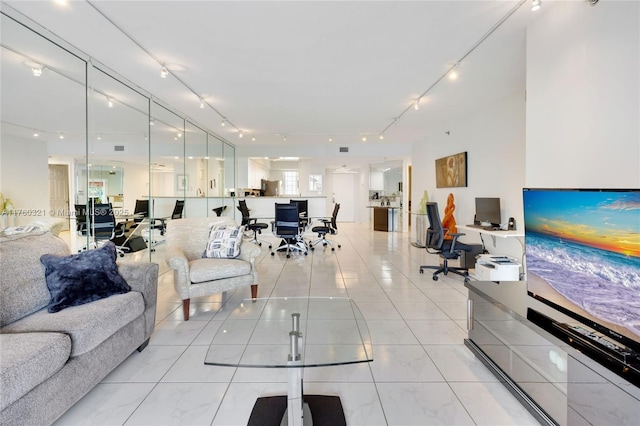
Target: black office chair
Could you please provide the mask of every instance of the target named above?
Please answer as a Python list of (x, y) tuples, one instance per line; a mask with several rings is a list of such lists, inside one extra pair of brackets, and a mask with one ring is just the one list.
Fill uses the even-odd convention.
[(303, 233), (307, 228), (309, 223), (308, 208), (308, 200), (298, 200), (290, 199), (290, 203), (294, 203), (298, 205), (299, 220), (300, 228), (300, 232)]
[[(183, 213), (185, 202), (184, 200), (176, 200), (173, 211), (171, 215), (171, 219), (179, 219), (183, 217)], [(154, 218), (154, 223), (149, 227), (152, 229), (159, 229), (162, 237), (166, 232), (166, 222), (165, 218)]]
[(89, 231), (93, 238), (93, 246), (96, 248), (105, 241), (113, 241), (116, 246), (116, 253), (122, 258), (128, 248), (118, 244), (119, 238), (124, 237), (127, 228), (122, 224), (117, 225), (112, 206), (109, 202), (108, 204), (96, 204), (93, 206), (92, 213), (93, 219)]
[(78, 235), (87, 235), (90, 223), (89, 221), (89, 217), (87, 214), (87, 208), (85, 204), (75, 204), (76, 231)]
[(307, 251), (306, 246), (300, 235), (299, 215), (298, 206), (296, 203), (283, 204), (275, 203), (275, 234), (282, 239), (280, 246), (276, 249), (271, 251), (271, 255), (274, 256), (276, 251), (286, 251), (286, 257), (289, 258), (292, 251), (298, 251), (307, 255)]
[(266, 223), (258, 223), (256, 218), (250, 218), (250, 213), (245, 200), (239, 200), (238, 210), (242, 213), (242, 220), (241, 225), (244, 225), (246, 230), (253, 231), (251, 242), (261, 246), (263, 242), (266, 244), (269, 244), (269, 249), (273, 248), (270, 243), (261, 240), (257, 238), (257, 234), (261, 234), (263, 229), (266, 229), (270, 226)]
[(436, 269), (432, 276), (434, 281), (438, 281), (438, 274), (442, 273), (446, 275), (450, 272), (466, 278), (468, 275), (468, 269), (461, 267), (448, 267), (448, 261), (458, 259), (461, 255), (461, 251), (471, 251), (471, 247), (459, 242), (457, 238), (466, 234), (458, 233), (451, 233), (452, 239), (444, 239), (447, 228), (443, 228), (439, 215), (437, 202), (426, 202), (427, 216), (431, 225), (427, 228), (426, 245), (426, 249), (428, 253), (437, 254), (442, 258), (443, 266), (434, 266), (426, 265), (420, 266), (420, 273), (424, 273), (424, 269)]
[[(312, 251), (315, 249), (315, 245), (322, 243), (326, 247), (327, 245), (331, 245), (331, 250), (334, 251), (336, 247), (333, 247), (333, 241), (326, 238), (327, 234), (332, 235), (337, 235), (338, 232), (337, 227), (337, 218), (338, 212), (340, 208), (340, 204), (336, 202), (331, 218), (324, 218), (320, 219), (324, 224), (320, 226), (316, 226), (312, 227), (312, 232), (317, 233), (319, 238), (315, 240), (310, 243), (310, 247)], [(341, 248), (341, 244), (337, 243), (338, 248)]]

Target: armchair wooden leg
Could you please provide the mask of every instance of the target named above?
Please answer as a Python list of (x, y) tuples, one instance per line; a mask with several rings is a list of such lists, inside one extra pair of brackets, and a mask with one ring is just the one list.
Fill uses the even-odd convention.
[(183, 308), (184, 320), (187, 321), (189, 320), (190, 304), (190, 299), (187, 299), (183, 300)]
[(251, 285), (251, 295), (252, 299), (256, 299), (257, 298), (258, 286), (257, 284), (253, 284), (255, 285)]

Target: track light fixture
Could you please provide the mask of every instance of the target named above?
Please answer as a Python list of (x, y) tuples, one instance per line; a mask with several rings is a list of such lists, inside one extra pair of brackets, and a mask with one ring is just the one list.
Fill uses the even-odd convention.
[(222, 118), (221, 125), (223, 127), (225, 127), (226, 123), (227, 122), (223, 119)]
[(149, 125), (153, 126), (154, 124), (155, 126), (155, 122), (154, 117), (150, 117), (150, 120)]
[(59, 139), (65, 139), (65, 137), (63, 133), (61, 131), (59, 134)]
[(380, 140), (383, 140), (384, 139), (384, 135), (382, 134), (380, 134), (379, 137)]
[(241, 131), (239, 131), (238, 136), (239, 138), (243, 138), (243, 132)]
[(536, 11), (540, 9), (541, 7), (541, 0), (532, 0), (531, 11)]
[(114, 105), (113, 99), (109, 97), (107, 97), (107, 104), (109, 108), (112, 108)]
[(38, 132), (34, 132), (33, 135), (34, 137), (38, 137), (39, 135), (39, 133)]
[(200, 102), (200, 108), (203, 109), (205, 108), (205, 104), (203, 99), (201, 99)]
[(362, 137), (362, 141), (365, 142), (367, 141), (367, 139), (366, 135), (363, 135)]
[(162, 67), (160, 75), (162, 79), (163, 77), (163, 79), (167, 77), (169, 73), (168, 69), (166, 67)]
[(33, 75), (33, 76), (38, 77), (42, 75), (43, 68), (42, 65), (37, 64), (31, 67)]
[(419, 105), (422, 98), (421, 97), (417, 99), (416, 99), (414, 103), (414, 110), (419, 110), (420, 106), (421, 105)]

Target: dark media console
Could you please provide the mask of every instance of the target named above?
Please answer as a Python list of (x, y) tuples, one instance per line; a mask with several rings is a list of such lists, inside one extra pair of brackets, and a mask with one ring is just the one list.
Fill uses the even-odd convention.
[(527, 312), (527, 319), (551, 334), (567, 343), (635, 385), (640, 387), (640, 354), (630, 349), (615, 344), (596, 333), (582, 327), (558, 322), (547, 316), (533, 309), (529, 308)]
[(613, 425), (636, 424), (640, 414), (640, 389), (637, 353), (584, 328), (574, 326), (570, 317), (559, 316), (557, 321), (547, 315), (556, 316), (554, 310), (527, 295), (525, 282), (519, 281), (499, 285), (489, 281), (471, 281), (464, 284), (469, 289), (468, 324), (468, 338), (464, 343), (474, 354), (543, 425)]

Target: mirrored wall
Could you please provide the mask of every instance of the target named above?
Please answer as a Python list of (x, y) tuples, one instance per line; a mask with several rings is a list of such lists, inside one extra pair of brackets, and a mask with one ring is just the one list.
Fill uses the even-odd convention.
[(228, 142), (166, 105), (154, 100), (152, 96), (60, 40), (45, 37), (42, 28), (30, 28), (20, 22), (21, 17), (3, 9), (1, 16), (1, 119), (2, 125), (0, 181), (0, 194), (10, 201), (0, 206), (0, 228), (37, 224), (52, 229), (68, 242), (72, 251), (94, 248), (100, 244), (92, 228), (99, 205), (109, 206), (116, 225), (125, 223), (127, 231), (124, 237), (138, 236), (145, 240), (148, 249), (134, 252), (124, 251), (133, 258), (147, 260), (156, 254), (153, 244), (162, 245), (165, 230), (155, 225), (172, 217), (177, 201), (184, 202), (182, 217), (216, 216), (221, 207), (228, 206), (222, 214), (236, 217), (228, 188), (235, 188), (235, 149)]

